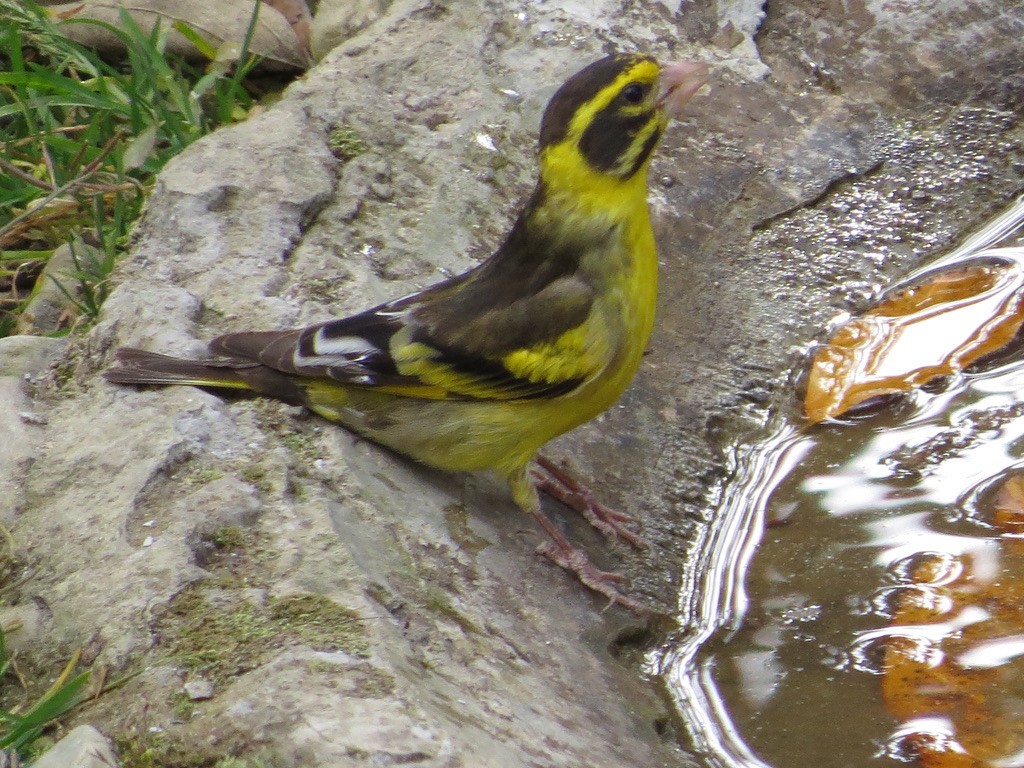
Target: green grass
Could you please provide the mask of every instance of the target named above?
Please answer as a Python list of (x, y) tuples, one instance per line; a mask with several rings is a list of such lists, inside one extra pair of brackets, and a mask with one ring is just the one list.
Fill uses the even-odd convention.
[[(166, 53), (168, 26), (158, 26), (146, 34), (122, 11), (118, 27), (82, 19), (55, 20), (31, 0), (0, 0), (0, 337), (13, 333), (19, 314), (54, 249), (70, 242), (75, 266), (61, 290), (84, 317), (95, 318), (106, 296), (110, 275), (158, 173), (169, 160), (194, 141), (223, 124), (244, 119), (255, 102), (248, 77), (259, 60), (247, 54), (256, 20), (253, 16), (239, 56), (226, 60), (189, 27), (176, 22), (173, 27), (194, 41), (212, 61), (204, 70)], [(29, 755), (45, 728), (88, 698), (91, 672), (76, 672), (77, 653), (43, 694), (30, 694), (26, 691), (42, 689), (53, 670), (38, 671), (39, 679), (23, 680), (0, 628), (0, 701), (19, 703), (0, 708), (0, 763), (7, 754)], [(62, 35), (59, 24), (98, 24), (121, 39), (125, 52), (123, 60), (112, 63)], [(15, 677), (25, 683), (26, 693), (14, 689)]]
[[(0, 710), (0, 750), (21, 753), (27, 750), (49, 724), (69, 712), (87, 697), (91, 673), (87, 671), (72, 675), (79, 658), (77, 653), (46, 692), (26, 706)], [(13, 664), (13, 659), (7, 652), (4, 632), (0, 628), (0, 681), (6, 680)]]
[[(110, 62), (62, 35), (58, 22), (29, 0), (0, 0), (0, 290), (6, 279), (36, 271), (55, 247), (87, 232), (100, 246), (81, 262), (66, 293), (87, 317), (94, 318), (106, 293), (106, 281), (151, 188), (154, 177), (168, 160), (215, 127), (244, 118), (254, 103), (246, 78), (259, 60), (243, 53), (240, 59), (226, 61), (194, 31), (178, 21), (172, 26), (194, 41), (212, 60), (205, 71), (165, 52), (169, 27), (159, 25), (147, 34), (122, 9), (119, 27), (92, 20), (69, 18), (62, 24), (94, 24), (119, 37), (125, 50), (123, 61)], [(0, 298), (0, 337), (11, 333), (27, 292), (22, 289), (6, 300)], [(254, 16), (241, 50), (246, 52), (256, 23)]]

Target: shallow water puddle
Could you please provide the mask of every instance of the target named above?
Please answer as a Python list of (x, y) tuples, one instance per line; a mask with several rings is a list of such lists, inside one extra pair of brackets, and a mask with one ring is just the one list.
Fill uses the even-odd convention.
[[(686, 631), (655, 661), (677, 703), (692, 745), (712, 766), (849, 768), (917, 764), (932, 768), (1024, 765), (1024, 358), (1016, 358), (984, 373), (957, 373), (959, 362), (936, 370), (947, 377), (941, 393), (917, 391), (869, 416), (810, 427), (777, 419), (734, 448), (732, 480), (721, 491), (714, 529), (696, 546), (695, 567), (682, 591), (681, 619)], [(1007, 298), (991, 299), (994, 287), (1018, 281), (1024, 249), (1002, 249), (982, 254), (1007, 265), (1000, 277), (964, 264), (1020, 226), (1024, 205), (1020, 200), (1006, 214), (937, 264), (971, 277), (990, 307), (1007, 306)], [(962, 322), (945, 325), (939, 336), (961, 337)], [(925, 379), (908, 373), (904, 380), (917, 386)]]

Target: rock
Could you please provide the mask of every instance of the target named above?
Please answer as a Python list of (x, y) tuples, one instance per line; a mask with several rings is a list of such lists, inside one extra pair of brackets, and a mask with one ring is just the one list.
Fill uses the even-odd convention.
[(330, 51), (379, 19), (387, 10), (393, 0), (323, 0), (319, 4), (310, 31), (312, 55), (317, 61), (327, 55)]
[(109, 742), (97, 729), (90, 725), (82, 725), (75, 728), (44, 754), (31, 764), (36, 768), (115, 768), (120, 765)]
[[(0, 524), (9, 525), (20, 510), (25, 498), (26, 478), (37, 452), (38, 442), (42, 439), (43, 431), (40, 426), (25, 419), (21, 414), (35, 411), (33, 404), (25, 390), (25, 383), (21, 376), (0, 375), (0, 403), (5, 404), (0, 410), (0, 461)], [(15, 344), (3, 344), (0, 348), (0, 353), (6, 348), (14, 347), (16, 352), (24, 352), (29, 345)], [(34, 347), (29, 356), (36, 356), (40, 351)], [(9, 342), (22, 337), (12, 337), (1, 341)], [(11, 361), (12, 367), (21, 367)]]
[(82, 261), (95, 257), (97, 250), (79, 241), (74, 246), (65, 243), (54, 250), (36, 283), (31, 299), (18, 316), (17, 327), (18, 334), (49, 333), (70, 328), (82, 311), (78, 303), (81, 297), (80, 280), (73, 274), (80, 270)]
[(47, 627), (48, 612), (39, 604), (30, 601), (17, 605), (0, 608), (0, 626), (4, 632), (4, 641), (9, 652), (26, 652), (37, 648), (45, 634)]
[(67, 345), (67, 338), (60, 338), (40, 336), (16, 335), (0, 338), (0, 376), (20, 377), (26, 375), (32, 375), (41, 373), (60, 358)]
[(193, 701), (199, 701), (211, 699), (214, 694), (214, 687), (213, 683), (207, 680), (199, 679), (193, 679), (184, 684), (183, 689), (188, 698)]

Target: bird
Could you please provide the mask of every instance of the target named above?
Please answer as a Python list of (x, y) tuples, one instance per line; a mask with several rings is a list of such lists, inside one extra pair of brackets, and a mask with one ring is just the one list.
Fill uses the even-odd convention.
[(709, 79), (706, 63), (682, 61), (664, 65), (642, 53), (614, 53), (592, 63), (567, 79), (551, 97), (540, 120), (537, 182), (506, 236), (490, 257), (457, 276), (350, 316), (295, 329), (242, 331), (224, 334), (209, 342), (210, 359), (184, 359), (126, 346), (114, 352), (119, 365), (104, 371), (105, 380), (120, 385), (186, 385), (266, 396), (305, 407), (324, 418), (425, 465), (451, 471), (493, 471), (506, 480), (516, 504), (539, 524), (548, 537), (536, 550), (575, 575), (586, 587), (629, 609), (643, 613), (641, 603), (621, 590), (622, 576), (596, 567), (542, 511), (538, 488), (580, 510), (599, 530), (643, 548), (647, 542), (629, 527), (637, 519), (604, 506), (562, 466), (538, 454), (544, 443), (598, 416), (616, 402), (636, 374), (654, 325), (658, 280), (657, 252), (647, 202), (649, 166), (669, 122)]

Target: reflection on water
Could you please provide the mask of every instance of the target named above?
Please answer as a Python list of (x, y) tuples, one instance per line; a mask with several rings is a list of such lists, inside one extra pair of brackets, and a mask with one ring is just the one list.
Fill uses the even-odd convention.
[[(1024, 766), (1024, 539), (1008, 540), (991, 523), (992, 496), (1010, 472), (1024, 466), (1024, 362), (1015, 362), (989, 372), (960, 376), (940, 394), (915, 393), (912, 406), (846, 423), (802, 429), (777, 419), (763, 427), (763, 434), (735, 446), (731, 478), (718, 499), (717, 526), (695, 545), (696, 567), (681, 588), (681, 625), (687, 629), (655, 660), (678, 705), (694, 746), (713, 767), (750, 768), (893, 766), (919, 761), (926, 766)], [(1024, 203), (1018, 202), (1012, 212), (966, 245), (987, 248), (1020, 224)], [(963, 259), (968, 248), (951, 255)]]
[(959, 265), (934, 270), (907, 287), (890, 291), (868, 311), (843, 323), (815, 353), (807, 379), (805, 413), (811, 424), (842, 415), (855, 406), (886, 394), (902, 393), (940, 377), (952, 375), (1011, 343), (1024, 321), (1024, 266), (1021, 249), (987, 249)]

